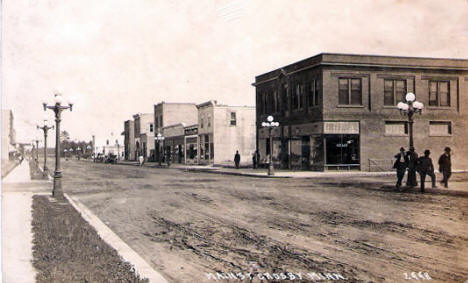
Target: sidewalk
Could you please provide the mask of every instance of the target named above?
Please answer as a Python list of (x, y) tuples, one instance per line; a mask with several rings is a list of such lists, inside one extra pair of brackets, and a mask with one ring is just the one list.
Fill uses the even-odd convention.
[(24, 161), (21, 165), (17, 166), (6, 178), (2, 180), (2, 277), (4, 283), (17, 282), (35, 282), (36, 272), (32, 265), (32, 241), (33, 237), (31, 228), (32, 216), (32, 196), (37, 193), (44, 193), (51, 189), (49, 181), (30, 181), (29, 166), (28, 161)]

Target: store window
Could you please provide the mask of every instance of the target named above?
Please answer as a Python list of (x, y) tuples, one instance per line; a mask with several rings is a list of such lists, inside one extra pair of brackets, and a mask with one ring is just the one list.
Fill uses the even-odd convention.
[(341, 165), (342, 166), (354, 166), (356, 167), (360, 165), (359, 148), (359, 135), (353, 134), (332, 134), (328, 135), (325, 135), (326, 147), (326, 162), (327, 166), (331, 169), (335, 168), (339, 169)]

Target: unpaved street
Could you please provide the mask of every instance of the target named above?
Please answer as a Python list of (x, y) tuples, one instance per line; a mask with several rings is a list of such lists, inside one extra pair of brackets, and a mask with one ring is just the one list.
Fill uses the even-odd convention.
[[(320, 179), (268, 179), (185, 172), (174, 169), (144, 168), (133, 166), (98, 164), (85, 161), (64, 161), (64, 191), (76, 197), (94, 212), (129, 245), (169, 280), (175, 282), (199, 282), (208, 280), (206, 273), (227, 272), (248, 272), (257, 266), (260, 272), (291, 272), (295, 273), (326, 272), (338, 273), (352, 281), (375, 282), (409, 282), (404, 278), (412, 272), (427, 272), (434, 282), (463, 282), (468, 279), (468, 193), (448, 194), (404, 192), (397, 192), (389, 187), (395, 182), (390, 178)], [(465, 175), (457, 175), (454, 179), (468, 183)], [(464, 184), (457, 182), (458, 188)]]

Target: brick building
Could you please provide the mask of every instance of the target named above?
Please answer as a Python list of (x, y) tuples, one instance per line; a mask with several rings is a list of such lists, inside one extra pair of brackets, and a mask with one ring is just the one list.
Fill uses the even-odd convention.
[[(183, 123), (183, 124), (188, 125), (197, 124), (198, 112), (196, 105), (193, 103), (168, 103), (164, 101), (154, 105), (154, 116), (155, 134), (162, 133), (160, 134), (165, 135), (162, 128)], [(156, 160), (158, 160), (163, 151), (163, 147), (166, 142), (159, 142), (155, 140), (153, 144), (156, 149), (155, 156)], [(183, 129), (182, 134), (183, 136)]]
[(197, 105), (198, 111), (198, 156), (200, 164), (218, 164), (233, 163), (234, 155), (237, 149), (241, 157), (241, 163), (251, 163), (251, 159), (252, 155), (255, 150), (255, 107), (243, 106), (230, 106), (218, 104), (216, 101), (211, 101)]
[(154, 124), (154, 115), (151, 113), (140, 113), (133, 116), (134, 120), (134, 128), (135, 150), (135, 156), (143, 155), (144, 159), (146, 160), (151, 157), (152, 151), (154, 151), (154, 131), (155, 133)]
[(124, 156), (125, 160), (136, 160), (135, 151), (135, 138), (134, 121), (132, 120), (128, 120), (124, 122), (124, 132), (121, 134), (124, 135)]
[(163, 127), (163, 134), (165, 138), (164, 141), (164, 147), (166, 155), (170, 155), (171, 159), (171, 162), (176, 163), (185, 163), (185, 138), (184, 133), (185, 123), (179, 123), (177, 124)]
[(267, 129), (261, 128), (261, 124), (269, 114), (281, 125), (272, 131), (273, 149), (272, 157), (276, 165), (285, 168), (298, 168), (316, 170), (347, 169), (359, 169), (365, 171), (390, 170), (392, 163), (392, 158), (401, 146), (408, 148), (408, 132), (407, 117), (401, 115), (396, 105), (409, 92), (415, 93), (416, 99), (426, 105), (421, 115), (415, 116), (414, 129), (414, 142), (417, 153), (421, 153), (426, 149), (430, 149), (435, 162), (445, 146), (450, 146), (453, 150), (452, 162), (455, 169), (468, 169), (468, 74), (468, 60), (360, 55), (332, 54), (323, 53), (255, 77), (257, 113), (257, 146), (263, 161), (270, 152), (270, 142)]

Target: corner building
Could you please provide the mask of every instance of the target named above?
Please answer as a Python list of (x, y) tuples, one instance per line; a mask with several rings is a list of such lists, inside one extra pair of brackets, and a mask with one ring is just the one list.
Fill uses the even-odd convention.
[(416, 99), (424, 104), (423, 114), (414, 116), (414, 144), (417, 152), (421, 155), (425, 149), (429, 149), (434, 163), (437, 168), (437, 161), (445, 146), (452, 147), (452, 169), (468, 169), (468, 60), (363, 55), (333, 54), (323, 53), (315, 56), (257, 76), (253, 85), (256, 89), (256, 117), (257, 147), (261, 156), (261, 161), (265, 162), (270, 151), (270, 142), (268, 130), (261, 127), (261, 123), (271, 114), (281, 125), (272, 130), (273, 161), (277, 167), (293, 169), (312, 170), (346, 170), (381, 171), (392, 169), (393, 157), (402, 146), (407, 149), (409, 144), (407, 116), (401, 115), (396, 103), (404, 100), (406, 93), (411, 92), (415, 93)]

